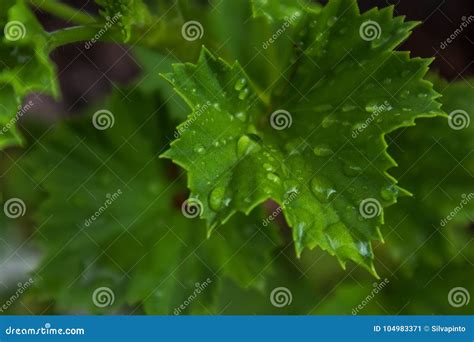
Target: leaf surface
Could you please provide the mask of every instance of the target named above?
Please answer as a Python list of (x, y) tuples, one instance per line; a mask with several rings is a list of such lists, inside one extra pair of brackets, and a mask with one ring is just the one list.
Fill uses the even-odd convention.
[[(414, 125), (415, 118), (436, 116), (441, 113), (431, 83), (423, 80), (430, 61), (417, 58), (411, 60), (408, 53), (391, 51), (409, 35), (414, 23), (404, 23), (402, 18), (392, 18), (392, 8), (371, 11), (361, 15), (354, 0), (333, 0), (320, 12), (306, 11), (293, 55), (279, 81), (272, 89), (270, 99), (263, 95), (237, 62), (230, 65), (204, 49), (197, 63), (176, 65), (173, 73), (166, 76), (194, 111), (178, 129), (181, 135), (164, 155), (188, 171), (188, 185), (194, 196), (203, 202), (203, 216), (211, 230), (224, 223), (236, 212), (247, 213), (270, 198), (281, 205), (288, 224), (293, 228), (293, 236), (298, 255), (305, 247), (312, 248), (318, 246), (339, 258), (343, 265), (348, 259), (359, 263), (374, 273), (371, 241), (381, 238), (379, 229), (383, 222), (383, 208), (394, 203), (402, 191), (387, 171), (396, 164), (387, 153), (384, 135), (401, 127)], [(378, 23), (381, 33), (379, 38), (371, 41), (362, 38), (358, 29), (368, 21)]]

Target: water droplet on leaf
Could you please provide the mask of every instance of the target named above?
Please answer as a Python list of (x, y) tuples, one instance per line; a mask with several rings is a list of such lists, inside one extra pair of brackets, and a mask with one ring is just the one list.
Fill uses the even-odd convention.
[(209, 199), (209, 203), (212, 210), (217, 211), (221, 209), (223, 202), (223, 201), (225, 194), (225, 188), (221, 187), (218, 187), (211, 191)]
[(336, 192), (329, 183), (321, 179), (321, 178), (316, 177), (311, 180), (310, 187), (312, 192), (320, 202), (327, 202), (329, 201), (335, 196)]
[(324, 157), (331, 156), (334, 152), (331, 148), (326, 145), (317, 145), (313, 150), (314, 154), (319, 157)]

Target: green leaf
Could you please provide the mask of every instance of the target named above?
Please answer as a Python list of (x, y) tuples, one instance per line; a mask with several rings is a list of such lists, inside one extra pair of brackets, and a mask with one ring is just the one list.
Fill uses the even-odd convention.
[(150, 14), (146, 5), (142, 0), (96, 0), (97, 3), (104, 9), (100, 12), (102, 16), (109, 24), (113, 25), (117, 24), (121, 28), (124, 38), (124, 42), (128, 42), (131, 36), (134, 27), (141, 27), (150, 20)]
[(21, 138), (16, 130), (15, 125), (21, 114), (21, 102), (24, 96), (32, 92), (39, 92), (57, 97), (59, 96), (59, 89), (55, 74), (55, 67), (49, 58), (50, 48), (48, 42), (48, 36), (34, 15), (23, 0), (18, 0), (8, 11), (8, 18), (0, 19), (0, 25), (2, 29), (2, 39), (0, 43), (0, 55), (2, 62), (0, 66), (0, 123), (1, 127), (0, 144), (0, 149), (16, 144), (21, 143)]
[(251, 0), (253, 13), (255, 17), (263, 16), (264, 17), (271, 22), (281, 19), (287, 20), (297, 13), (297, 17), (300, 11), (304, 8), (312, 7), (314, 9), (319, 9), (321, 5), (317, 4), (310, 4), (310, 2), (305, 0), (283, 0), (279, 1), (257, 0)]
[[(297, 34), (301, 42), (294, 50), (285, 72), (272, 90), (270, 99), (260, 95), (253, 82), (253, 75), (248, 76), (237, 62), (230, 65), (204, 49), (196, 65), (188, 64), (176, 65), (173, 75), (166, 75), (194, 111), (178, 129), (181, 135), (164, 155), (188, 171), (188, 184), (193, 196), (203, 201), (203, 216), (211, 231), (237, 212), (249, 213), (252, 209), (270, 198), (281, 205), (287, 222), (293, 229), (293, 236), (298, 255), (305, 248), (319, 247), (338, 257), (342, 264), (351, 259), (374, 273), (371, 241), (381, 238), (380, 227), (383, 223), (383, 207), (393, 204), (402, 191), (387, 171), (396, 164), (387, 153), (384, 135), (401, 127), (414, 125), (415, 118), (436, 116), (441, 113), (431, 83), (423, 80), (430, 61), (417, 58), (411, 60), (408, 53), (391, 51), (409, 35), (414, 23), (404, 23), (402, 18), (392, 18), (392, 8), (371, 11), (360, 15), (355, 0), (333, 0), (319, 13), (306, 10), (301, 31)], [(381, 31), (380, 37), (370, 42), (359, 31), (367, 23), (377, 23)]]
[(38, 282), (41, 295), (56, 301), (57, 309), (62, 311), (75, 309), (102, 312), (102, 308), (94, 306), (93, 294), (96, 289), (105, 287), (112, 291), (115, 297), (113, 308), (141, 305), (151, 314), (185, 313), (209, 313), (217, 310), (215, 299), (224, 279), (230, 279), (241, 286), (263, 289), (263, 276), (272, 269), (270, 256), (277, 243), (271, 232), (257, 226), (258, 216), (236, 218), (208, 240), (204, 223), (196, 218), (187, 218), (181, 210), (184, 197), (181, 176), (170, 178), (166, 171), (170, 166), (158, 157), (163, 138), (155, 131), (161, 124), (155, 109), (160, 107), (155, 94), (146, 95), (126, 89), (116, 93), (96, 115), (88, 115), (85, 119), (46, 131), (42, 137), (41, 146), (35, 146), (27, 155), (22, 157), (21, 166), (35, 179), (30, 187), (46, 194), (33, 218), (42, 231), (35, 236), (45, 254), (38, 273), (41, 278)]

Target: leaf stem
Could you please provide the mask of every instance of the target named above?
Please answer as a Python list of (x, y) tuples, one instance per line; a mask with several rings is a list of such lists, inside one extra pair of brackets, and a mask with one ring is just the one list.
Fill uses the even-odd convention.
[(59, 30), (49, 33), (50, 39), (50, 51), (60, 46), (78, 42), (83, 41), (91, 41), (94, 43), (99, 40), (102, 41), (109, 41), (113, 42), (120, 41), (121, 37), (121, 32), (116, 30), (110, 30), (104, 33), (97, 39), (96, 35), (97, 36), (103, 28), (99, 25), (93, 26), (77, 26)]
[(93, 16), (87, 13), (63, 3), (56, 0), (29, 0), (29, 3), (37, 8), (47, 12), (57, 17), (69, 22), (73, 22), (77, 24), (86, 25), (97, 24), (97, 19)]

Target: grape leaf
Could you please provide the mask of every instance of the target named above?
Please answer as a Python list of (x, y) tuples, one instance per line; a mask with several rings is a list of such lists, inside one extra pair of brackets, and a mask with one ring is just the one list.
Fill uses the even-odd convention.
[[(276, 21), (280, 19), (284, 19), (288, 20), (292, 16), (303, 8), (306, 8), (310, 6), (309, 2), (305, 0), (284, 0), (278, 1), (256, 0), (252, 0), (252, 7), (253, 13), (255, 17), (262, 16), (271, 22)], [(319, 4), (310, 4), (315, 9), (319, 9)]]
[(242, 286), (262, 288), (262, 276), (271, 271), (270, 256), (277, 242), (271, 233), (256, 225), (259, 217), (237, 218), (215, 236), (207, 240), (205, 225), (201, 220), (186, 217), (181, 211), (182, 184), (179, 178), (170, 180), (165, 171), (169, 165), (158, 158), (163, 137), (156, 133), (158, 121), (156, 94), (145, 95), (129, 89), (115, 93), (98, 115), (89, 115), (83, 120), (63, 125), (46, 132), (38, 145), (22, 158), (21, 165), (36, 181), (31, 187), (46, 192), (33, 218), (42, 231), (35, 236), (46, 254), (39, 268), (37, 284), (42, 295), (55, 300), (58, 310), (94, 310), (101, 313), (102, 307), (94, 307), (93, 294), (96, 289), (109, 288), (115, 297), (113, 308), (121, 308), (124, 304), (142, 305), (149, 314), (188, 313), (209, 313), (215, 310), (214, 299), (220, 288), (222, 279), (230, 279)]
[(17, 132), (15, 125), (21, 113), (21, 102), (24, 96), (32, 92), (39, 92), (57, 97), (59, 96), (59, 89), (55, 74), (55, 67), (49, 58), (50, 48), (47, 34), (43, 29), (41, 25), (23, 0), (18, 0), (8, 11), (8, 18), (4, 17), (0, 18), (0, 25), (2, 29), (2, 39), (0, 43), (0, 55), (2, 62), (0, 66), (0, 122), (1, 128), (0, 143), (0, 149), (16, 144), (21, 143), (21, 138)]
[[(236, 212), (247, 213), (268, 199), (272, 199), (282, 206), (286, 220), (293, 229), (293, 236), (298, 255), (306, 247), (313, 248), (317, 246), (337, 256), (343, 266), (347, 260), (354, 260), (375, 274), (371, 241), (382, 237), (379, 229), (383, 222), (383, 207), (395, 203), (398, 195), (404, 192), (386, 171), (396, 164), (387, 154), (384, 135), (401, 127), (413, 125), (416, 118), (436, 116), (441, 113), (431, 83), (423, 79), (430, 61), (418, 58), (410, 59), (408, 53), (391, 51), (408, 36), (415, 23), (404, 23), (402, 18), (392, 18), (392, 7), (360, 14), (355, 0), (333, 0), (319, 12), (305, 11), (297, 46), (285, 72), (272, 90), (270, 101), (261, 96), (238, 62), (230, 65), (204, 49), (197, 63), (176, 65), (172, 74), (166, 76), (194, 111), (178, 129), (181, 135), (164, 155), (188, 171), (188, 185), (194, 196), (203, 202), (202, 218), (207, 221), (210, 231), (224, 223)], [(377, 23), (381, 32), (379, 39), (368, 41), (363, 28), (366, 22)]]

